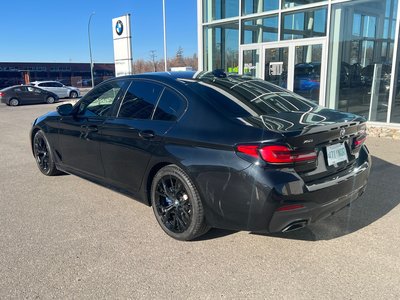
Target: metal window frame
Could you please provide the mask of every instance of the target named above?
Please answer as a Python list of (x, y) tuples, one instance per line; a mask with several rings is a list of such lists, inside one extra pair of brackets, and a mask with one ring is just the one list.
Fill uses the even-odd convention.
[[(325, 60), (329, 59), (329, 46), (331, 35), (331, 26), (332, 6), (344, 3), (352, 2), (352, 0), (329, 0), (287, 8), (283, 8), (283, 1), (281, 0), (279, 9), (258, 13), (242, 15), (242, 0), (239, 0), (238, 16), (234, 17), (206, 22), (203, 21), (203, 2), (208, 0), (197, 0), (198, 37), (198, 71), (204, 70), (204, 26), (211, 25), (215, 25), (233, 22), (239, 22), (239, 32), (238, 41), (239, 57), (238, 61), (239, 65), (239, 73), (243, 73), (243, 50), (260, 50), (260, 62), (264, 61), (265, 51), (266, 47), (282, 47), (286, 42), (294, 45), (306, 40), (306, 45), (314, 39), (325, 39), (323, 47), (323, 56)], [(294, 12), (314, 8), (322, 7), (327, 5), (327, 13), (326, 36), (322, 37), (281, 41), (282, 13)], [(247, 19), (267, 17), (278, 14), (278, 42), (273, 42), (249, 44), (241, 45), (242, 27), (242, 21)], [(396, 91), (397, 83), (396, 79), (399, 71), (398, 66), (400, 63), (400, 51), (399, 47), (400, 33), (400, 0), (397, 5), (397, 14), (395, 34), (394, 51), (392, 59), (392, 75), (390, 85), (390, 93), (388, 101), (388, 108), (386, 122), (373, 122), (373, 124), (397, 124), (395, 123), (390, 123)], [(320, 76), (324, 81), (324, 87), (321, 99), (325, 99), (327, 95), (327, 82), (328, 64), (326, 64), (324, 74)], [(324, 100), (323, 105), (327, 105), (328, 101)], [(263, 65), (261, 69), (266, 68)]]

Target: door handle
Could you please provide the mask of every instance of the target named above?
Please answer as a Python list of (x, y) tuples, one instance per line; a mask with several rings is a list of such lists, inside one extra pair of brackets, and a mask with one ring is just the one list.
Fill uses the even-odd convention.
[(155, 137), (155, 135), (154, 131), (150, 130), (141, 130), (143, 131), (139, 131), (139, 136), (144, 139), (151, 139)]

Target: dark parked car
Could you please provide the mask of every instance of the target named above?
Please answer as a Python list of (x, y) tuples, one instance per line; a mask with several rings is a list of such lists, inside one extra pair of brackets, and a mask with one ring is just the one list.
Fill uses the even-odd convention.
[(300, 228), (330, 215), (351, 203), (363, 193), (366, 186), (371, 164), (370, 156), (364, 144), (366, 137), (365, 119), (356, 115), (323, 108), (286, 90), (259, 79), (240, 76), (228, 76), (222, 72), (186, 73), (157, 73), (115, 78), (102, 83), (89, 92), (76, 105), (66, 104), (34, 121), (31, 133), (32, 150), (40, 170), (44, 175), (54, 175), (63, 172), (71, 173), (132, 196), (153, 208), (157, 220), (164, 231), (175, 239), (190, 240), (203, 234), (211, 227), (238, 230), (284, 232)]
[(11, 106), (17, 106), (21, 104), (44, 103), (51, 104), (55, 102), (59, 99), (57, 95), (51, 92), (38, 88), (32, 86), (22, 85), (13, 86), (0, 90), (0, 98), (1, 102)]

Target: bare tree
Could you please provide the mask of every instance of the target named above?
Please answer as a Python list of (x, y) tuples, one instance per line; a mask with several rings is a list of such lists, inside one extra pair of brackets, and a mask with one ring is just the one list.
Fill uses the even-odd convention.
[(174, 58), (171, 60), (170, 61), (170, 67), (179, 67), (184, 66), (185, 63), (184, 58), (184, 51), (182, 47), (180, 45), (179, 47)]
[(153, 67), (154, 72), (157, 72), (157, 64), (156, 60), (155, 60), (157, 56), (156, 54), (156, 50), (151, 50), (150, 52), (150, 56)]
[[(157, 60), (156, 50), (150, 50), (150, 60), (139, 59), (135, 60), (133, 66), (134, 70), (134, 74), (149, 72), (155, 72), (163, 69), (164, 63), (163, 59)], [(168, 59), (168, 65), (171, 67), (183, 66), (187, 66), (191, 67), (195, 70), (197, 70), (198, 66), (197, 54), (195, 54), (191, 57), (183, 57), (183, 48), (179, 47), (176, 53), (175, 57)]]

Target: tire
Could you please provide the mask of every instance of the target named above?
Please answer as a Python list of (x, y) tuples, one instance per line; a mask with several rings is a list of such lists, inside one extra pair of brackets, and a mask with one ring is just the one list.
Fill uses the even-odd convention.
[(198, 192), (195, 186), (187, 174), (176, 165), (168, 165), (159, 170), (152, 181), (151, 192), (151, 202), (155, 216), (160, 226), (167, 234), (175, 239), (186, 241), (192, 240), (206, 233), (210, 228), (205, 221), (203, 206)]
[(9, 100), (9, 105), (12, 106), (17, 106), (21, 103), (20, 102), (17, 98), (13, 98)]
[(44, 175), (49, 176), (53, 176), (58, 175), (63, 173), (57, 169), (54, 162), (53, 153), (49, 143), (47, 139), (42, 130), (39, 130), (35, 135), (33, 139), (33, 149), (34, 155), (37, 165), (39, 169)]
[(54, 98), (56, 97), (51, 96), (47, 97), (46, 102), (46, 103), (51, 104), (55, 103), (56, 99)]
[(71, 97), (69, 98), (77, 98), (78, 97), (78, 93), (75, 91), (71, 91), (69, 96)]

